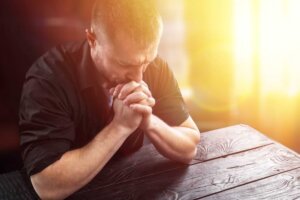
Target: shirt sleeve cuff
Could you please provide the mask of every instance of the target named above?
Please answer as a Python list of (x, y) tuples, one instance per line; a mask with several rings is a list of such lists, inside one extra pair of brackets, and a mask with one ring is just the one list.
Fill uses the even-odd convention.
[(63, 154), (69, 150), (70, 150), (70, 142), (66, 140), (56, 140), (54, 141), (40, 142), (37, 144), (35, 143), (30, 145), (25, 149), (23, 154), (24, 166), (26, 170), (28, 175), (30, 176), (40, 172), (47, 167), (55, 162), (60, 159)]

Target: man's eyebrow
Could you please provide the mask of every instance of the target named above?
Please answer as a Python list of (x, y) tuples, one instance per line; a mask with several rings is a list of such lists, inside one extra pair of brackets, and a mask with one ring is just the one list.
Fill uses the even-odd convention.
[(117, 61), (120, 65), (127, 66), (139, 66), (146, 63), (148, 62), (143, 62), (138, 64), (134, 64), (125, 62), (118, 60)]
[(132, 65), (129, 63), (125, 62), (118, 59), (115, 60), (121, 65), (127, 66), (128, 65)]
[(116, 59), (116, 60), (120, 65), (127, 66), (139, 66), (145, 64), (151, 63), (155, 58), (154, 59), (142, 61), (144, 62), (137, 64), (128, 63), (125, 61), (126, 62)]

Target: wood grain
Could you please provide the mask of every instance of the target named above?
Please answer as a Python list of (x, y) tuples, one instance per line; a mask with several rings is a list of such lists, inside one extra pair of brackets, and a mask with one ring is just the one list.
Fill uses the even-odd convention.
[(259, 181), (254, 182), (220, 193), (207, 197), (200, 199), (209, 200), (225, 200), (229, 199), (234, 200), (239, 200), (241, 199), (246, 200), (269, 199), (300, 199), (300, 168), (294, 170), (283, 173), (273, 176), (264, 179)]
[(228, 155), (247, 150), (255, 148), (273, 143), (273, 141), (268, 138), (264, 135), (249, 126), (245, 125), (237, 125), (215, 130), (203, 133), (202, 135), (200, 144), (198, 146), (198, 151), (195, 160), (204, 161)]
[[(275, 187), (275, 181), (271, 177), (279, 177), (280, 180), (288, 180), (289, 175), (280, 178), (280, 174), (286, 174), (300, 169), (300, 160), (299, 155), (283, 146), (271, 140), (251, 127), (244, 125), (238, 125), (207, 132), (202, 134), (201, 138), (201, 142), (198, 146), (198, 153), (195, 159), (188, 165), (180, 164), (169, 160), (161, 156), (152, 145), (146, 146), (139, 151), (127, 157), (114, 157), (96, 177), (85, 187), (70, 197), (69, 199), (163, 199), (183, 199), (214, 198), (218, 199), (218, 195), (224, 194), (234, 198), (232, 191), (240, 189), (246, 193), (250, 188), (251, 192), (256, 182), (263, 188), (267, 187), (267, 181), (273, 182), (273, 186), (267, 190), (272, 194)], [(0, 199), (33, 199), (32, 194), (22, 179), (20, 172), (14, 172), (8, 174), (0, 175)], [(296, 181), (287, 183), (289, 187), (282, 185), (276, 185), (285, 189), (289, 194), (294, 195), (294, 189), (299, 189), (299, 176), (294, 176)], [(293, 189), (293, 192), (289, 192), (289, 188)], [(282, 195), (286, 191), (282, 188)]]
[(212, 160), (185, 167), (174, 169), (163, 173), (145, 177), (132, 181), (114, 185), (109, 187), (100, 187), (76, 194), (73, 199), (84, 199), (92, 192), (94, 199), (193, 199), (207, 196), (208, 195), (227, 190), (231, 188), (258, 180), (300, 167), (300, 160), (299, 156), (274, 144), (251, 150), (222, 158)]
[[(119, 183), (131, 181), (137, 179), (151, 175), (163, 173), (163, 172), (178, 168), (186, 168), (187, 166), (169, 160), (160, 155), (156, 150), (153, 145), (149, 145), (144, 147), (139, 151), (129, 156), (116, 158), (109, 162), (105, 167), (88, 185), (83, 188), (78, 192), (88, 191), (94, 188), (99, 188), (114, 185)], [(222, 157), (267, 145), (272, 144), (272, 141), (251, 127), (244, 125), (237, 125), (229, 127), (215, 130), (210, 132), (202, 133), (201, 142), (198, 146), (198, 152), (196, 158), (190, 164), (195, 164)]]

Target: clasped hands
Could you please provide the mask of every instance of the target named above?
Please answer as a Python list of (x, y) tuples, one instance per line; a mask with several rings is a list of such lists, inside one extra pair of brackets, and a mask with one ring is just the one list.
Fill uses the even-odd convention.
[(132, 131), (137, 128), (141, 128), (141, 129), (146, 131), (149, 127), (151, 122), (152, 108), (155, 104), (155, 100), (152, 96), (147, 84), (143, 81), (139, 82), (132, 81), (125, 84), (120, 84), (113, 88), (109, 90), (110, 95), (112, 95), (114, 100), (113, 104), (113, 108), (115, 113), (114, 120), (117, 124), (129, 129)]

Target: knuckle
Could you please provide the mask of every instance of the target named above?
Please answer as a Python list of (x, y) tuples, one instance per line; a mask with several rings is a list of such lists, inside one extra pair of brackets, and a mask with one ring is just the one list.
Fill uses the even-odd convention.
[(142, 83), (140, 84), (148, 88), (148, 86), (146, 82), (144, 81), (139, 82)]
[(148, 97), (144, 92), (140, 91), (139, 94), (140, 96), (144, 98), (148, 98)]
[(131, 81), (130, 84), (134, 87), (138, 87), (140, 84), (134, 81)]
[(145, 90), (149, 90), (148, 86), (143, 84), (141, 84), (141, 87)]
[(135, 91), (143, 91), (143, 89), (142, 85), (138, 84), (135, 88)]
[(149, 101), (152, 106), (154, 106), (156, 102), (154, 98), (149, 98)]
[(134, 92), (132, 95), (134, 98), (143, 99), (145, 98), (145, 94), (144, 96), (143, 92), (139, 91), (138, 92)]

